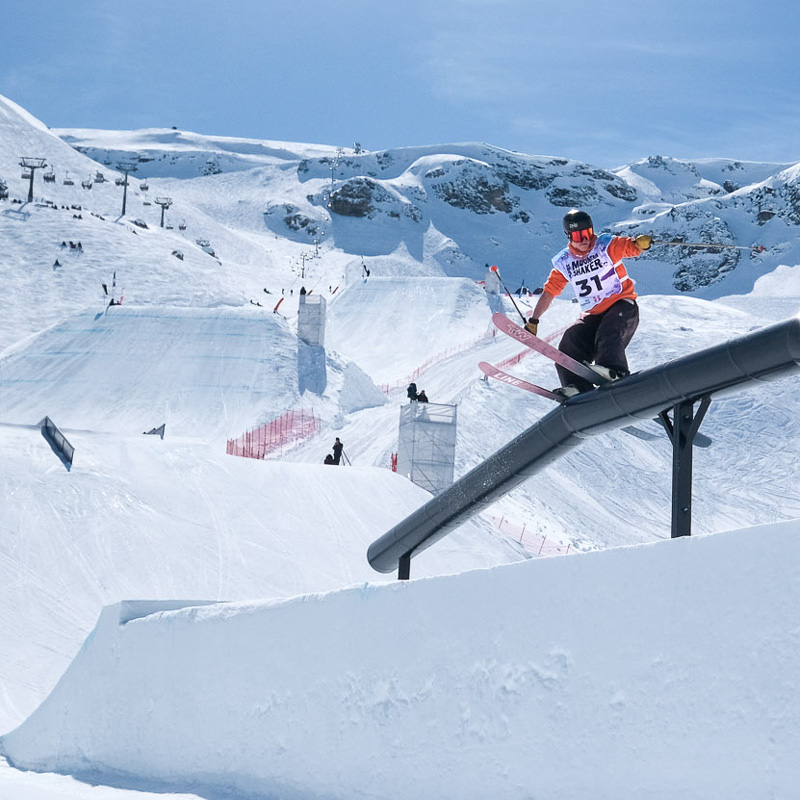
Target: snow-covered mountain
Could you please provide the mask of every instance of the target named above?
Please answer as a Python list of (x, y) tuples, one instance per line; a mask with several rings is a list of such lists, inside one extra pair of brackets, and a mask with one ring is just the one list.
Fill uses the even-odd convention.
[[(648, 255), (648, 268), (639, 281), (647, 291), (692, 293), (707, 298), (747, 291), (757, 278), (787, 259), (794, 264), (799, 192), (795, 165), (707, 159), (692, 162), (656, 156), (610, 171), (562, 158), (524, 155), (486, 144), (454, 144), (357, 153), (350, 149), (312, 154), (302, 146), (215, 139), (178, 131), (61, 131), (62, 136), (82, 152), (105, 162), (111, 157), (139, 160), (142, 175), (184, 178), (208, 173), (209, 162), (220, 172), (250, 169), (260, 162), (264, 223), (277, 234), (308, 243), (322, 238), (355, 255), (383, 257), (382, 269), (407, 258), (448, 274), (478, 278), (485, 263), (499, 263), (515, 288), (524, 280), (530, 288), (543, 282), (550, 254), (563, 245), (560, 218), (572, 206), (591, 212), (599, 229), (629, 232), (655, 232), (659, 239), (766, 247), (763, 253), (732, 250), (662, 247)], [(127, 135), (128, 151), (120, 149)], [(238, 194), (228, 202), (242, 202)]]
[[(557, 157), (531, 156), (484, 144), (453, 144), (369, 152), (323, 146), (213, 137), (175, 130), (113, 131), (52, 131), (11, 101), (0, 98), (0, 176), (10, 194), (4, 221), (36, 216), (36, 225), (15, 227), (20, 236), (6, 237), (4, 257), (22, 294), (37, 301), (38, 324), (62, 319), (65, 305), (86, 304), (116, 272), (131, 301), (191, 304), (271, 300), (263, 292), (297, 291), (301, 281), (315, 287), (336, 286), (360, 276), (364, 265), (375, 275), (434, 275), (482, 279), (486, 264), (499, 264), (509, 288), (541, 286), (549, 269), (549, 258), (563, 243), (560, 219), (569, 207), (579, 206), (591, 212), (598, 228), (632, 233), (650, 230), (660, 239), (766, 247), (765, 252), (654, 246), (635, 273), (642, 292), (686, 293), (707, 299), (749, 291), (760, 276), (799, 260), (795, 235), (800, 219), (799, 166), (724, 160), (679, 161), (658, 156), (612, 171)], [(0, 346), (36, 328), (26, 325), (18, 309), (3, 308)], [(20, 207), (29, 189), (18, 162), (22, 156), (46, 158), (48, 168), (35, 172), (35, 203)], [(63, 277), (78, 263), (71, 252), (64, 264), (60, 243), (81, 240), (80, 282)], [(143, 261), (161, 274), (142, 291), (138, 277)], [(132, 165), (123, 218), (120, 164)], [(46, 170), (55, 180), (43, 182)]]
[[(611, 172), (557, 157), (527, 156), (480, 143), (362, 153), (335, 147), (207, 137), (180, 131), (54, 131), (0, 97), (0, 171), (10, 197), (0, 202), (0, 312), (0, 728), (3, 750), (22, 767), (70, 772), (105, 787), (19, 772), (0, 760), (0, 798), (150, 798), (115, 786), (214, 797), (411, 796), (418, 786), (398, 779), (416, 764), (427, 796), (511, 796), (618, 797), (633, 785), (637, 796), (688, 796), (692, 787), (722, 787), (727, 797), (783, 797), (798, 777), (788, 755), (798, 743), (791, 677), (800, 665), (790, 617), (798, 587), (791, 554), (800, 512), (798, 403), (793, 379), (715, 400), (702, 427), (715, 444), (695, 454), (693, 524), (696, 540), (669, 542), (671, 452), (663, 436), (646, 441), (617, 432), (595, 436), (413, 561), (408, 585), (373, 572), (365, 561), (367, 545), (429, 497), (390, 468), (405, 385), (412, 376), (434, 402), (458, 404), (457, 477), (550, 411), (550, 402), (481, 378), (475, 364), (516, 356), (520, 346), (489, 334), (490, 313), (502, 302), (481, 287), (485, 263), (499, 263), (507, 285), (540, 285), (561, 242), (560, 219), (567, 206), (582, 204), (603, 228), (768, 247), (754, 256), (664, 248), (631, 263), (641, 289), (642, 324), (628, 352), (635, 370), (701, 349), (798, 312), (797, 166), (655, 157)], [(225, 440), (297, 408), (313, 410), (320, 432), (264, 461), (226, 456)], [(309, 353), (295, 329), (300, 286), (327, 300), (325, 380), (309, 390)], [(47, 413), (76, 447), (73, 468), (67, 471), (38, 431)], [(546, 387), (556, 381), (550, 362), (526, 356), (510, 369)], [(555, 301), (541, 329), (551, 339), (575, 317), (576, 307), (566, 299)], [(17, 163), (22, 157), (44, 157), (56, 180), (36, 172), (33, 204)], [(321, 463), (335, 435), (341, 437), (353, 468), (328, 471)], [(118, 163), (133, 163), (124, 217)], [(165, 422), (166, 438), (141, 435)], [(697, 757), (716, 736), (713, 757)]]

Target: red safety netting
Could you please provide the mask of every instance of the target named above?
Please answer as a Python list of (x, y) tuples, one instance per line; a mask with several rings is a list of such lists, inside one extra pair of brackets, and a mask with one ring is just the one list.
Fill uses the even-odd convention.
[(497, 330), (491, 327), (483, 335), (465, 343), (451, 347), (432, 356), (423, 364), (415, 369), (411, 374), (404, 379), (390, 383), (383, 384), (379, 387), (384, 394), (388, 395), (397, 390), (406, 388), (409, 384), (417, 379), (422, 373), (433, 365), (462, 352), (469, 349), (479, 343), (495, 337)]
[(280, 417), (245, 433), (236, 439), (227, 440), (226, 454), (244, 457), (263, 459), (268, 455), (275, 453), (282, 454), (283, 448), (316, 433), (320, 428), (320, 420), (312, 410), (303, 409), (298, 411), (292, 410), (285, 413)]

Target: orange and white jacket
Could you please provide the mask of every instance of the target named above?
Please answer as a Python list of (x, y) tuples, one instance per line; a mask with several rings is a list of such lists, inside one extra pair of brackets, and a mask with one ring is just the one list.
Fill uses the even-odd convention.
[(554, 297), (559, 296), (567, 284), (571, 283), (584, 314), (600, 314), (620, 299), (634, 300), (637, 296), (634, 287), (634, 281), (628, 274), (622, 258), (639, 256), (642, 252), (630, 237), (615, 237), (609, 234), (596, 235), (592, 249), (584, 255), (576, 254), (569, 245), (552, 258), (553, 268), (542, 290)]

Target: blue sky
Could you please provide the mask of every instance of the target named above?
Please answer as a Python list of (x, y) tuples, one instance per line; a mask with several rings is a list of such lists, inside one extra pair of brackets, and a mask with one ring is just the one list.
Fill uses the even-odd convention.
[(25, 3), (4, 3), (1, 12), (0, 94), (6, 95), (52, 127), (133, 128), (175, 126), (200, 133), (350, 146), (357, 141), (370, 150), (409, 145), (483, 141), (525, 153), (564, 156), (610, 168), (654, 154), (685, 158), (718, 157), (785, 162), (800, 161), (800, 63), (796, 44), (800, 29), (800, 5), (792, 0), (669, 0), (597, 2), (550, 0), (292, 0), (29, 0)]

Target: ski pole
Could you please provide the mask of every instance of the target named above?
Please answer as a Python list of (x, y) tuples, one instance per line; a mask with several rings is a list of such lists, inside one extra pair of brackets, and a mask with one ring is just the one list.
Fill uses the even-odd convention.
[(349, 459), (344, 450), (342, 450), (342, 456), (344, 460), (344, 464), (347, 465), (352, 465)]
[(713, 249), (724, 248), (729, 249), (750, 250), (756, 252), (765, 252), (766, 247), (762, 245), (752, 246), (739, 246), (730, 244), (718, 243), (699, 243), (675, 241), (652, 240), (651, 245), (667, 245)]
[(524, 316), (517, 305), (513, 298), (513, 295), (509, 291), (505, 285), (500, 275), (498, 267), (494, 265), (489, 269), (496, 274), (498, 279), (511, 300), (512, 303), (517, 312), (520, 316), (523, 322), (523, 327), (528, 321)]

